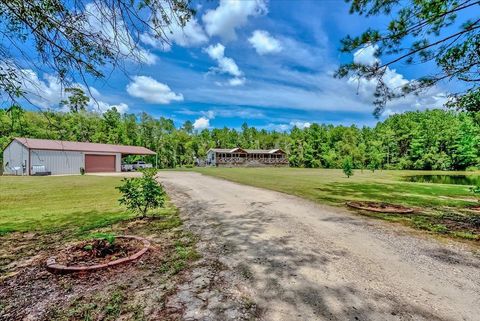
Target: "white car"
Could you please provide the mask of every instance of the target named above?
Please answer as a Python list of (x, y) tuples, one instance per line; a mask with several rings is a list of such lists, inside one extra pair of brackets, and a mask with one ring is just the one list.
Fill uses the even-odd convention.
[(152, 164), (145, 163), (144, 161), (138, 161), (134, 163), (133, 162), (133, 166), (132, 164), (134, 170), (142, 169), (147, 168), (151, 168), (153, 167)]
[(133, 171), (134, 169), (133, 165), (131, 164), (122, 164), (121, 166), (121, 170), (122, 172), (126, 172)]

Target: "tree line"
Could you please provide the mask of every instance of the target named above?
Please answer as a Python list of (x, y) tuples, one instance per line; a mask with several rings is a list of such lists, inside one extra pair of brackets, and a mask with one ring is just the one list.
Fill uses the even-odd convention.
[[(393, 115), (380, 122), (374, 127), (367, 127), (315, 124), (303, 129), (295, 127), (291, 131), (280, 132), (254, 128), (244, 123), (240, 129), (220, 128), (194, 130), (192, 122), (186, 121), (180, 128), (176, 128), (172, 120), (163, 117), (155, 118), (146, 113), (135, 114), (120, 114), (114, 107), (103, 114), (80, 109), (68, 112), (54, 111), (27, 111), (16, 105), (7, 109), (0, 109), (0, 147), (2, 152), (13, 137), (23, 137), (145, 146), (157, 153), (157, 159), (153, 156), (146, 156), (145, 160), (153, 163), (157, 161), (160, 168), (169, 168), (194, 165), (196, 159), (203, 159), (210, 148), (229, 148), (240, 147), (250, 149), (264, 149), (281, 148), (289, 154), (290, 166), (312, 168), (341, 168), (347, 159), (356, 169), (372, 169), (463, 170), (480, 166), (480, 113), (469, 113), (447, 110), (432, 110), (409, 112)], [(126, 161), (133, 161), (137, 156), (133, 156)]]

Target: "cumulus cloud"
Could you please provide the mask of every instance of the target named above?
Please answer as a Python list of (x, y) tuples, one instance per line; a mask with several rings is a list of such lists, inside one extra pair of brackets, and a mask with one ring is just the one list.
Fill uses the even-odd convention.
[(193, 124), (194, 129), (196, 130), (200, 130), (205, 129), (210, 127), (210, 119), (206, 117), (201, 117), (197, 119), (196, 119), (194, 123)]
[(155, 64), (157, 60), (156, 56), (147, 50), (139, 46), (129, 33), (128, 29), (123, 20), (118, 18), (120, 14), (116, 14), (104, 4), (94, 3), (88, 3), (85, 7), (85, 13), (87, 17), (88, 28), (92, 31), (101, 34), (106, 43), (105, 45), (110, 46), (113, 51), (119, 50), (120, 55), (124, 57), (139, 61), (146, 64), (151, 65)]
[(238, 0), (220, 0), (219, 6), (212, 10), (208, 10), (202, 17), (208, 35), (221, 37), (225, 41), (236, 39), (236, 29), (246, 24), (250, 16), (254, 17), (268, 13), (267, 5), (265, 0), (252, 0), (248, 1)]
[(309, 122), (296, 121), (292, 121), (291, 123), (290, 121), (290, 125), (293, 127), (297, 127), (301, 129), (309, 128), (311, 125), (311, 123)]
[(378, 49), (377, 45), (370, 45), (362, 48), (356, 51), (353, 58), (354, 63), (359, 64), (370, 66), (372, 66), (380, 62), (380, 61), (375, 55)]
[[(437, 108), (441, 108), (445, 103), (448, 95), (436, 86), (434, 86), (424, 91), (419, 95), (410, 94), (403, 97), (397, 98), (387, 102), (385, 110), (385, 115), (414, 109)], [(356, 90), (358, 96), (365, 102), (372, 102), (376, 88), (377, 82), (375, 79), (370, 79), (355, 77), (351, 76), (347, 81), (351, 88)], [(397, 94), (402, 94), (402, 88), (407, 85), (415, 82), (417, 80), (408, 80), (400, 73), (387, 66), (383, 77), (383, 81), (390, 90)], [(354, 54), (354, 62), (360, 64), (372, 66), (381, 63), (380, 59), (375, 56), (378, 46), (367, 46), (358, 50)]]
[(134, 97), (141, 98), (147, 102), (163, 104), (168, 104), (173, 101), (183, 101), (183, 94), (178, 94), (172, 91), (169, 86), (163, 83), (159, 82), (152, 78), (147, 76), (134, 76), (132, 81), (127, 85), (126, 89), (129, 94)]
[(165, 51), (169, 51), (173, 43), (183, 47), (194, 47), (208, 42), (208, 37), (203, 28), (195, 17), (193, 17), (182, 27), (173, 11), (167, 7), (164, 13), (171, 22), (166, 31), (166, 41), (155, 37), (152, 32), (142, 34), (139, 39), (144, 43), (158, 48)]
[[(204, 50), (209, 56), (211, 58), (217, 62), (218, 66), (211, 69), (212, 71), (230, 75), (234, 77), (227, 82), (231, 86), (236, 86), (243, 85), (246, 81), (243, 76), (243, 72), (239, 68), (235, 61), (231, 58), (224, 56), (225, 48), (222, 44), (218, 43), (215, 45), (211, 45)], [(222, 83), (217, 83), (220, 85)]]
[[(37, 73), (30, 69), (19, 69), (17, 72), (21, 81), (21, 88), (25, 93), (25, 97), (29, 102), (38, 107), (44, 109), (59, 109), (61, 101), (66, 99), (65, 88), (57, 77), (47, 74), (40, 78)], [(125, 113), (128, 109), (128, 105), (124, 103), (108, 103), (108, 99), (101, 94), (95, 87), (87, 87), (82, 84), (77, 83), (73, 83), (68, 86), (82, 89), (86, 95), (90, 96), (90, 100), (87, 107), (90, 111), (105, 112), (115, 106), (120, 113)], [(65, 108), (60, 110), (65, 111), (69, 111)]]
[(261, 30), (255, 30), (252, 35), (248, 40), (255, 49), (258, 54), (263, 55), (271, 53), (277, 53), (283, 50), (280, 41), (271, 36), (267, 31)]

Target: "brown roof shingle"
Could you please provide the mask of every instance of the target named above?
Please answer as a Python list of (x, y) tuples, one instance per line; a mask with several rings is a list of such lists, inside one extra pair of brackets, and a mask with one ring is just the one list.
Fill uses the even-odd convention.
[(92, 143), (84, 142), (78, 142), (54, 140), (23, 138), (15, 138), (13, 139), (30, 149), (52, 150), (69, 151), (92, 152), (100, 152), (117, 153), (135, 155), (155, 155), (156, 153), (144, 147), (138, 146), (117, 145), (109, 144)]

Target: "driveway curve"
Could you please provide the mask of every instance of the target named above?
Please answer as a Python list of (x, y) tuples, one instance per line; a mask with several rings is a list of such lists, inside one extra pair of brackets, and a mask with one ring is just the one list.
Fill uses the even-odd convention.
[[(229, 273), (223, 274), (229, 278), (221, 291), (249, 296), (258, 307), (257, 319), (269, 320), (480, 320), (480, 257), (465, 245), (455, 242), (439, 241), (402, 226), (368, 219), (345, 209), (320, 205), (300, 198), (268, 190), (243, 185), (191, 172), (161, 172), (159, 178), (190, 228), (203, 240), (200, 250), (208, 259), (217, 256)], [(185, 319), (212, 320), (228, 319), (216, 316), (213, 309), (202, 315), (202, 304)]]

